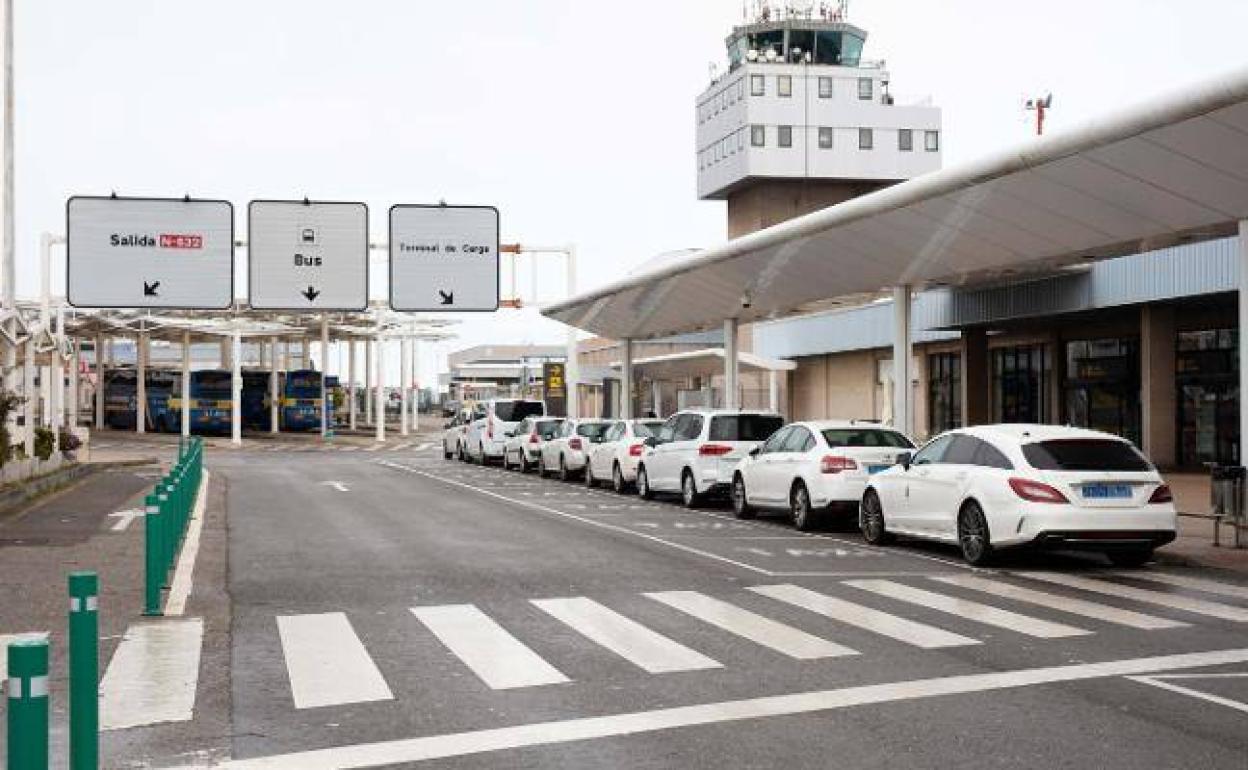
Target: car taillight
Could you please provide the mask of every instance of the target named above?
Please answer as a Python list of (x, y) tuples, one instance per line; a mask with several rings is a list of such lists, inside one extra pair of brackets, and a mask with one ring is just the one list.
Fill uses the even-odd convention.
[(576, 438), (574, 437), (569, 440), (568, 444), (570, 449), (581, 451), (582, 447), (582, 442), (580, 438)]
[(721, 456), (731, 453), (733, 448), (731, 446), (716, 444), (704, 444), (699, 449), (699, 455), (715, 457)]
[(535, 432), (530, 434), (529, 439), (529, 444), (536, 444), (540, 442), (540, 437), (538, 433)]
[(1021, 478), (1010, 478), (1008, 483), (1012, 490), (1022, 499), (1030, 502), (1060, 504), (1069, 503), (1068, 499), (1059, 491), (1053, 487), (1043, 483)]
[(1172, 491), (1168, 484), (1163, 483), (1154, 490), (1149, 500), (1149, 504), (1155, 504), (1172, 503), (1174, 499)]
[(644, 444), (638, 443), (630, 446), (629, 449), (629, 455), (632, 457), (639, 457), (643, 454)]
[(844, 471), (858, 470), (858, 464), (852, 458), (830, 455), (822, 458), (820, 467), (823, 474), (835, 474)]

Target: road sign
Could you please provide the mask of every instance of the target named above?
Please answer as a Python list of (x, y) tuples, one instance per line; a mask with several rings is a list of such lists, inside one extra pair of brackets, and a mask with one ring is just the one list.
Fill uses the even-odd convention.
[(481, 206), (409, 205), (401, 204), (390, 208), (390, 304), (396, 311), (496, 311), (499, 306), (499, 214), (497, 208)]
[(332, 310), (363, 311), (368, 306), (368, 217), (366, 204), (351, 202), (251, 201), (248, 212), (249, 252), (249, 302), (254, 309), (316, 312)]
[(67, 298), (74, 307), (106, 308), (228, 309), (233, 303), (234, 254), (233, 207), (228, 201), (74, 196), (67, 201)]

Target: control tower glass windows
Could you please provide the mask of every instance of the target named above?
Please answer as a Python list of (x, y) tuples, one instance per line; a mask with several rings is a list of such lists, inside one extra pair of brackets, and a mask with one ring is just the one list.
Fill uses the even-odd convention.
[(859, 150), (873, 150), (874, 140), (873, 128), (859, 128)]
[(832, 98), (833, 94), (833, 79), (830, 77), (818, 77), (818, 92), (819, 98)]
[(873, 97), (873, 80), (870, 78), (858, 78), (858, 98), (861, 100), (871, 100)]
[(749, 35), (749, 48), (756, 50), (763, 57), (768, 50), (774, 51), (776, 56), (784, 60), (784, 29), (756, 33)]
[(930, 131), (925, 131), (925, 149), (929, 152), (936, 152), (940, 150), (939, 135), (939, 131)]
[(792, 134), (793, 130), (792, 126), (783, 125), (778, 127), (778, 146), (784, 148), (788, 148), (792, 147)]
[(779, 75), (777, 78), (777, 92), (779, 97), (787, 98), (792, 96), (792, 77), (789, 75)]
[(852, 67), (859, 66), (864, 40), (858, 36), (847, 33), (834, 31), (817, 31), (815, 35), (815, 45), (813, 59), (813, 63), (818, 64)]
[(751, 77), (751, 96), (765, 96), (765, 76), (758, 74), (753, 74)]
[(787, 57), (790, 62), (800, 63), (808, 53), (813, 57), (815, 45), (815, 32), (811, 30), (794, 29), (790, 30), (789, 35)]
[(898, 150), (905, 152), (909, 152), (913, 150), (913, 129), (899, 129), (898, 134)]
[(751, 125), (751, 146), (756, 147), (765, 147), (765, 126), (761, 125)]
[(834, 129), (830, 127), (820, 127), (818, 130), (818, 145), (820, 149), (832, 149), (834, 140)]

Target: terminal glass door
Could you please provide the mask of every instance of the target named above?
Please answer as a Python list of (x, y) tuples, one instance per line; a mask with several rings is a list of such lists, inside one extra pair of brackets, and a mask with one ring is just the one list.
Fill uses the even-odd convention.
[(1105, 339), (1069, 341), (1066, 345), (1066, 369), (1065, 398), (1066, 420), (1070, 425), (1112, 433), (1139, 445), (1141, 440), (1140, 361), (1138, 339)]
[(1205, 463), (1236, 464), (1241, 463), (1238, 436), (1239, 404), (1238, 359), (1238, 335), (1235, 329), (1185, 331), (1177, 334), (1176, 383), (1178, 394), (1178, 453), (1180, 466), (1198, 467)]
[(992, 349), (993, 390), (993, 414), (995, 423), (1047, 423), (1050, 416), (1048, 389), (1051, 369), (1047, 345), (1037, 344)]

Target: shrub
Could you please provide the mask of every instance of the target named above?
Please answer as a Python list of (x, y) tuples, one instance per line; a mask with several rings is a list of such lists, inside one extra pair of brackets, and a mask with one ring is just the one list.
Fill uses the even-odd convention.
[(34, 452), (36, 457), (43, 461), (48, 460), (52, 455), (54, 444), (54, 436), (53, 431), (49, 428), (40, 426), (35, 431), (35, 437)]
[(69, 455), (81, 447), (82, 443), (81, 439), (71, 431), (63, 427), (60, 431), (59, 437), (61, 450), (64, 455)]
[(11, 414), (18, 406), (24, 403), (24, 399), (13, 391), (0, 390), (0, 467), (13, 458), (13, 447), (10, 440), (10, 433), (8, 429), (8, 421)]

